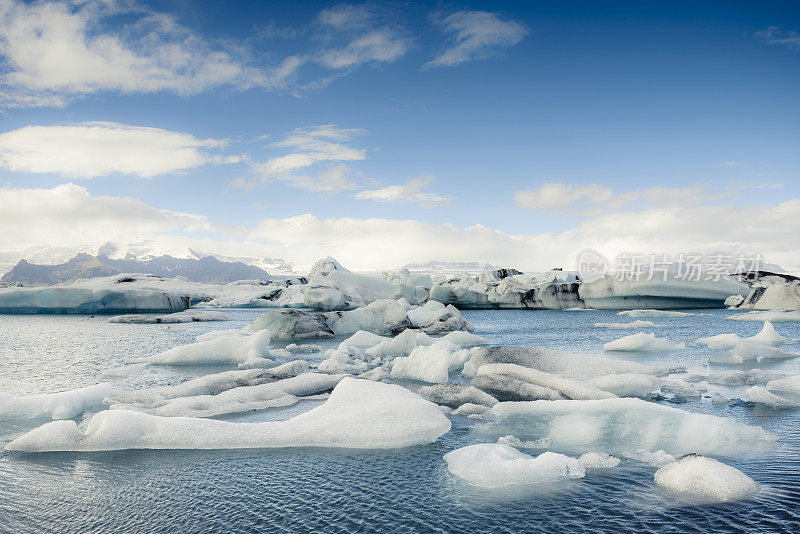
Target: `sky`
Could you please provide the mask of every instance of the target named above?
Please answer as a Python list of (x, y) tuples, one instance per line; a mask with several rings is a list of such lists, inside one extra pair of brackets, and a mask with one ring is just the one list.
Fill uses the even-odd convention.
[(581, 251), (589, 248), (611, 258), (619, 254), (743, 253), (760, 255), (793, 271), (800, 266), (800, 4), (796, 2), (391, 2), (357, 3), (234, 1), (136, 1), (130, 0), (24, 2), (0, 0), (0, 256), (15, 259), (45, 248), (94, 251), (105, 242), (180, 255), (187, 249), (236, 257), (280, 257), (303, 266), (330, 254), (353, 269), (390, 269), (413, 261), (478, 261), (530, 270), (571, 266)]

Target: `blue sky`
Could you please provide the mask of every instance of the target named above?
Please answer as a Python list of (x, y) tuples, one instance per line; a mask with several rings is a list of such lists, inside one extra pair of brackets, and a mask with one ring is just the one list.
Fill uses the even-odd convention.
[[(668, 253), (720, 248), (763, 252), (775, 261), (797, 263), (800, 180), (800, 5), (795, 2), (672, 2), (378, 3), (356, 4), (301, 2), (126, 2), (21, 3), (4, 0), (0, 2), (0, 175), (5, 199), (29, 199), (0, 221), (14, 230), (0, 240), (0, 249), (22, 250), (35, 245), (95, 246), (105, 240), (163, 242), (168, 249), (181, 243), (230, 254), (283, 255), (302, 263), (330, 252), (364, 268), (433, 259), (508, 261), (539, 268), (542, 262), (567, 262), (572, 250), (590, 246), (612, 255), (628, 249)], [(119, 198), (138, 203), (121, 222), (109, 206)], [(383, 227), (398, 240), (383, 251), (375, 233)], [(41, 214), (83, 188), (87, 197)], [(149, 210), (169, 210), (160, 227)], [(307, 213), (322, 222), (292, 219)], [(490, 229), (470, 233), (474, 224)]]

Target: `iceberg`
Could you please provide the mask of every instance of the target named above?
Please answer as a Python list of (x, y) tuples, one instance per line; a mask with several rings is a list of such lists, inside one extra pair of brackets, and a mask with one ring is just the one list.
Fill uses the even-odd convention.
[(249, 331), (248, 333), (241, 330), (235, 329), (222, 329), (207, 332), (196, 336), (195, 340), (198, 342), (208, 341), (219, 338), (224, 337), (242, 337), (250, 335)]
[(270, 341), (270, 332), (266, 330), (261, 330), (248, 336), (233, 336), (219, 337), (215, 339), (179, 346), (149, 357), (133, 359), (132, 363), (144, 363), (166, 365), (233, 365), (246, 362), (252, 359), (262, 357), (267, 353)]
[(663, 383), (661, 379), (651, 375), (638, 373), (620, 373), (605, 375), (590, 379), (586, 383), (586, 385), (611, 393), (619, 397), (632, 397), (645, 398), (656, 392)]
[(584, 467), (576, 459), (558, 453), (546, 452), (533, 457), (507, 445), (495, 443), (483, 443), (460, 448), (445, 454), (444, 459), (451, 474), (481, 488), (496, 488), (515, 485), (556, 483), (585, 476)]
[(618, 316), (627, 316), (633, 318), (678, 318), (699, 315), (695, 313), (650, 309), (635, 309), (633, 310), (628, 310), (617, 313)]
[(750, 344), (770, 346), (777, 346), (790, 342), (790, 339), (778, 334), (771, 322), (765, 321), (761, 331), (756, 335), (742, 339), (736, 333), (720, 334), (704, 338), (700, 338), (695, 341), (696, 344), (707, 346), (712, 349), (734, 348), (738, 345), (743, 342)]
[(560, 398), (585, 400), (590, 399), (604, 399), (616, 397), (612, 394), (582, 383), (578, 381), (535, 369), (513, 364), (488, 364), (480, 367), (477, 372), (477, 378), (487, 375), (499, 380), (506, 376), (511, 378), (515, 381), (520, 381), (543, 388), (558, 392)]
[(654, 467), (660, 468), (675, 461), (675, 457), (667, 453), (663, 450), (652, 451), (648, 451), (644, 449), (640, 449), (624, 455), (629, 459), (630, 459), (649, 464)]
[(706, 503), (715, 503), (728, 502), (744, 498), (758, 491), (758, 485), (749, 477), (737, 469), (716, 460), (695, 454), (689, 454), (659, 469), (654, 476), (655, 485), (664, 490), (685, 499)]
[(779, 346), (792, 341), (791, 339), (783, 336), (778, 333), (770, 321), (765, 321), (761, 331), (757, 334), (751, 337), (745, 339), (745, 341), (764, 345), (775, 346)]
[(752, 386), (745, 391), (746, 397), (752, 402), (765, 405), (769, 407), (778, 409), (785, 408), (795, 408), (800, 407), (800, 404), (786, 399), (775, 394), (759, 386)]
[(739, 309), (770, 310), (800, 310), (800, 278), (789, 275), (782, 275), (764, 272), (755, 273), (756, 278), (746, 297), (734, 306)]
[(518, 449), (546, 449), (552, 447), (552, 441), (547, 437), (531, 441), (523, 441), (512, 435), (508, 435), (506, 436), (502, 436), (498, 438), (497, 443), (508, 445)]
[(384, 336), (393, 336), (412, 326), (407, 313), (412, 306), (403, 298), (397, 300), (387, 299), (377, 300), (364, 307), (349, 311), (338, 311), (325, 313), (324, 317), (327, 324), (335, 335), (350, 335), (360, 330), (364, 330), (376, 334)]
[(670, 454), (685, 454), (691, 452), (715, 455), (731, 455), (773, 449), (777, 444), (777, 435), (762, 428), (743, 424), (737, 421), (704, 414), (691, 413), (679, 409), (634, 398), (614, 398), (598, 400), (570, 400), (515, 402), (501, 402), (490, 409), (497, 419), (496, 427), (490, 430), (500, 435), (511, 434), (534, 438), (545, 436), (551, 439), (554, 447), (564, 450), (604, 450), (611, 454), (624, 453), (640, 449), (651, 450), (662, 449)]
[(17, 438), (6, 445), (6, 451), (40, 452), (57, 451), (92, 451), (138, 449), (217, 449), (315, 447), (367, 449), (391, 449), (431, 443), (450, 430), (450, 422), (437, 406), (400, 386), (344, 377), (323, 405), (285, 421), (254, 423), (237, 423), (219, 420), (184, 417), (164, 417), (126, 410), (108, 410), (97, 413), (89, 421), (85, 431), (81, 431), (74, 421), (59, 421), (48, 423)]
[(768, 321), (772, 323), (797, 322), (800, 322), (800, 311), (770, 310), (772, 311), (753, 311), (745, 313), (732, 315), (726, 318), (730, 320), (743, 321)]
[(431, 300), (423, 305), (409, 310), (407, 314), (412, 326), (422, 330), (428, 334), (433, 335), (462, 330), (471, 331), (472, 327), (455, 307), (451, 305), (445, 305), (436, 301)]
[(760, 361), (766, 359), (788, 359), (797, 357), (797, 354), (789, 353), (776, 348), (765, 345), (761, 345), (742, 341), (734, 345), (732, 349), (726, 351), (712, 352), (709, 358), (709, 362), (728, 364), (741, 364), (748, 361)]
[(685, 349), (685, 343), (673, 343), (663, 338), (658, 338), (652, 333), (647, 334), (643, 333), (636, 333), (604, 344), (604, 350), (609, 351), (642, 352), (655, 352), (679, 350)]
[(184, 310), (190, 307), (190, 298), (176, 293), (149, 289), (127, 289), (73, 284), (68, 286), (57, 286), (38, 288), (0, 288), (0, 313), (31, 313), (116, 314), (130, 312), (167, 312)]
[(432, 383), (448, 382), (449, 376), (451, 355), (461, 350), (459, 346), (447, 341), (442, 340), (428, 346), (418, 346), (406, 357), (396, 357), (393, 361), (391, 376), (401, 378), (405, 378)]
[(113, 317), (108, 319), (108, 323), (139, 324), (168, 324), (198, 322), (213, 321), (226, 321), (231, 320), (229, 316), (221, 312), (196, 310), (191, 309), (185, 311), (156, 316), (148, 315), (124, 315)]
[(318, 369), (323, 372), (334, 374), (342, 373), (355, 374), (361, 374), (371, 370), (379, 366), (383, 363), (379, 358), (371, 357), (361, 350), (355, 347), (346, 346), (326, 351), (324, 360), (318, 364)]
[(745, 371), (736, 369), (729, 369), (708, 375), (706, 379), (709, 383), (728, 387), (747, 386), (762, 384), (766, 384), (771, 381), (783, 378), (787, 376), (782, 373), (769, 370), (753, 369)]
[(104, 398), (115, 391), (109, 383), (102, 383), (77, 389), (55, 393), (21, 396), (0, 392), (0, 420), (16, 420), (42, 418), (49, 418), (54, 420), (71, 419), (80, 415), (87, 409), (100, 404)]
[(745, 294), (750, 290), (749, 286), (731, 277), (722, 277), (718, 280), (702, 281), (695, 281), (671, 275), (664, 278), (660, 276), (626, 280), (611, 274), (607, 274), (597, 279), (582, 283), (577, 291), (586, 306), (597, 309), (625, 309), (634, 306), (660, 309), (671, 308), (721, 308), (728, 297), (734, 294)]
[(771, 392), (777, 392), (794, 396), (800, 398), (800, 375), (794, 375), (783, 378), (775, 379), (766, 383), (766, 389)]
[(326, 323), (324, 317), (320, 314), (291, 309), (278, 309), (268, 311), (246, 326), (243, 330), (247, 332), (255, 332), (268, 330), (273, 339), (300, 339), (333, 337), (334, 333)]

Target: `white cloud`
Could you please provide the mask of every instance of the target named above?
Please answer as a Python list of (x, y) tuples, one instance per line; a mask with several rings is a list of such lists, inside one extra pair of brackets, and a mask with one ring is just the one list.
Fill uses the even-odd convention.
[(376, 13), (369, 6), (363, 5), (357, 6), (345, 4), (322, 10), (318, 16), (318, 20), (321, 24), (338, 29), (359, 29), (370, 25), (376, 20)]
[(445, 203), (450, 201), (451, 197), (437, 195), (425, 192), (422, 190), (436, 180), (433, 176), (423, 175), (409, 180), (403, 185), (395, 185), (380, 189), (374, 190), (366, 190), (358, 193), (354, 196), (359, 199), (380, 201), (383, 202), (394, 202), (399, 201), (419, 203), (425, 205), (432, 205), (438, 203)]
[(93, 196), (83, 187), (68, 183), (49, 189), (0, 189), (0, 225), (4, 230), (0, 234), (0, 247), (8, 249), (39, 244), (62, 246), (85, 243), (101, 243), (111, 240), (133, 240), (143, 235), (156, 235), (174, 232), (186, 232), (207, 231), (212, 228), (203, 216), (154, 208), (136, 199), (123, 197)]
[(483, 11), (473, 11), (463, 10), (451, 14), (442, 19), (441, 23), (447, 33), (452, 34), (452, 41), (450, 46), (425, 65), (426, 68), (441, 66), (453, 66), (470, 61), (487, 58), (501, 49), (508, 48), (520, 42), (529, 31), (523, 24), (501, 19), (497, 14)]
[(743, 162), (735, 160), (730, 160), (726, 161), (721, 164), (722, 166), (731, 167), (736, 167), (749, 166), (750, 164)]
[(208, 163), (230, 163), (238, 161), (238, 156), (225, 157), (211, 152), (223, 147), (224, 141), (215, 139), (198, 139), (189, 134), (155, 128), (139, 127), (107, 122), (94, 122), (68, 126), (29, 126), (0, 134), (0, 166), (11, 171), (38, 173), (56, 173), (75, 178), (89, 178), (116, 173), (120, 173), (148, 177), (196, 167)]
[(534, 190), (519, 190), (514, 192), (514, 201), (517, 206), (523, 209), (548, 211), (562, 214), (573, 215), (591, 216), (624, 208), (637, 204), (649, 206), (658, 205), (683, 205), (700, 203), (710, 198), (706, 186), (699, 186), (680, 188), (657, 186), (619, 193), (614, 192), (611, 188), (597, 184), (572, 185), (560, 183), (546, 183)]
[[(171, 16), (149, 10), (137, 4), (120, 0), (73, 2), (50, 1), (30, 3), (13, 0), (3, 0), (0, 4), (0, 54), (6, 66), (0, 80), (3, 87), (0, 93), (6, 107), (62, 105), (73, 97), (106, 90), (128, 93), (168, 91), (183, 95), (193, 94), (215, 86), (227, 85), (242, 89), (257, 87), (281, 89), (304, 61), (300, 56), (289, 56), (276, 67), (268, 69), (249, 66), (238, 57), (238, 53), (206, 41), (180, 25)], [(121, 27), (111, 28), (105, 23), (117, 15), (132, 20)]]
[(380, 62), (392, 62), (403, 56), (409, 48), (409, 40), (394, 34), (391, 30), (381, 29), (368, 32), (355, 38), (345, 48), (329, 50), (323, 53), (319, 59), (322, 64), (332, 69), (342, 69), (373, 61)]
[(754, 34), (754, 35), (768, 44), (775, 44), (782, 45), (791, 49), (800, 50), (800, 34), (792, 30), (784, 31), (778, 26), (769, 26), (769, 27)]
[(359, 161), (365, 159), (367, 151), (351, 147), (346, 144), (353, 136), (363, 133), (363, 130), (338, 128), (334, 125), (321, 125), (293, 130), (285, 139), (270, 145), (275, 148), (287, 148), (293, 151), (277, 157), (255, 166), (256, 173), (260, 175), (261, 181), (280, 180), (299, 188), (314, 191), (341, 191), (355, 188), (355, 171), (342, 164), (331, 166), (325, 169), (315, 177), (309, 175), (305, 169), (320, 163), (351, 161)]

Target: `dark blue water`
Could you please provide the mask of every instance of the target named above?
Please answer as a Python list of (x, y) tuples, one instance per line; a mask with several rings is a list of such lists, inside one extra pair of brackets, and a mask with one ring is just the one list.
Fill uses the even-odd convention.
[[(453, 430), (431, 445), (395, 451), (274, 450), (262, 451), (127, 451), (107, 453), (4, 454), (0, 459), (0, 532), (82, 531), (171, 532), (308, 532), (331, 531), (376, 532), (800, 532), (800, 418), (797, 411), (778, 411), (762, 408), (718, 407), (703, 399), (682, 405), (682, 409), (720, 415), (773, 430), (781, 437), (781, 447), (775, 451), (720, 459), (744, 471), (762, 486), (753, 498), (721, 505), (688, 505), (653, 488), (653, 467), (630, 461), (557, 487), (532, 487), (499, 492), (472, 488), (450, 476), (441, 457), (450, 450), (486, 439), (472, 430), (473, 420), (453, 416)], [(0, 390), (18, 393), (57, 391), (108, 380), (122, 387), (141, 387), (221, 370), (217, 368), (125, 368), (125, 360), (191, 341), (195, 334), (212, 329), (240, 327), (259, 313), (235, 310), (236, 322), (181, 325), (107, 325), (104, 318), (0, 316)], [(543, 346), (580, 353), (600, 353), (603, 343), (631, 332), (593, 329), (594, 322), (628, 321), (609, 312), (536, 312), (532, 311), (465, 311), (479, 334), (498, 344)], [(726, 311), (713, 311), (711, 316), (651, 320), (669, 326), (656, 334), (674, 341), (690, 341), (698, 337), (726, 332), (754, 335), (762, 324), (725, 321)], [(707, 349), (692, 348), (674, 353), (629, 357), (650, 363), (667, 362), (696, 369), (707, 368)], [(309, 401), (290, 408), (240, 416), (233, 420), (283, 419), (317, 404)], [(38, 423), (0, 423), (0, 443), (4, 443)], [(800, 373), (800, 362), (792, 360), (760, 367)], [(798, 324), (775, 325), (781, 334), (800, 339)], [(730, 397), (742, 392), (715, 388)], [(797, 343), (784, 350), (800, 352)]]

